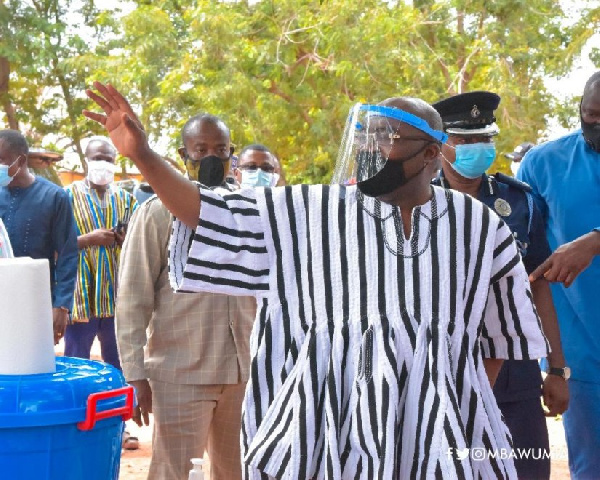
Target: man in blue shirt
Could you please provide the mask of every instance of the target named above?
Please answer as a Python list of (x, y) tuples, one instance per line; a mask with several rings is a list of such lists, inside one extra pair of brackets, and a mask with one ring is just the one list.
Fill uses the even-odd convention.
[(50, 266), (55, 344), (63, 336), (73, 301), (73, 295), (77, 269), (78, 254), (75, 222), (71, 206), (67, 196), (63, 189), (43, 178), (33, 175), (27, 167), (28, 155), (28, 144), (23, 135), (15, 130), (0, 130), (0, 217), (4, 223), (13, 248), (15, 257), (23, 256), (48, 259)]
[[(440, 114), (444, 123), (444, 130), (448, 135), (448, 141), (442, 148), (443, 161), (441, 174), (433, 183), (469, 194), (488, 206), (502, 218), (510, 228), (521, 253), (526, 270), (530, 273), (551, 255), (539, 210), (535, 207), (527, 185), (500, 173), (490, 177), (485, 173), (495, 160), (496, 152), (493, 137), (499, 133), (494, 114), (501, 98), (493, 92), (477, 91), (453, 96), (432, 104)], [(516, 457), (515, 464), (520, 479), (548, 479), (550, 475), (549, 442), (545, 418), (540, 399), (542, 393), (550, 415), (562, 414), (568, 405), (568, 392), (565, 380), (550, 374), (543, 383), (538, 362), (534, 360), (505, 360), (494, 386), (494, 394), (513, 439), (515, 451), (531, 449), (530, 458)], [(552, 350), (548, 357), (552, 366), (564, 367), (557, 322), (548, 282), (542, 279), (532, 284), (532, 295)]]
[(556, 282), (552, 287), (566, 360), (572, 371), (569, 382), (570, 404), (563, 418), (569, 451), (569, 462), (572, 479), (598, 479), (600, 474), (600, 372), (600, 315), (598, 311), (598, 297), (600, 284), (600, 70), (590, 77), (585, 86), (580, 107), (581, 129), (555, 140), (534, 148), (526, 155), (518, 172), (518, 177), (530, 184), (545, 221), (548, 240), (554, 253), (530, 275), (531, 281), (542, 277), (551, 282)]

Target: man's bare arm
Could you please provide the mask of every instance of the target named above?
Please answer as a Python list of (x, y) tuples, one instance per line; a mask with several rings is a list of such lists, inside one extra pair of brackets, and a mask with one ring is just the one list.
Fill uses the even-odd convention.
[(501, 359), (485, 358), (483, 360), (485, 370), (489, 381), (491, 386), (493, 387), (497, 378), (501, 368), (504, 360)]
[(541, 321), (544, 333), (550, 345), (551, 351), (547, 358), (552, 367), (565, 367), (565, 361), (561, 345), (560, 333), (557, 316), (554, 307), (549, 282), (542, 277), (531, 284), (531, 289), (535, 305)]
[(198, 222), (200, 207), (200, 196), (196, 185), (180, 174), (155, 152), (149, 146), (144, 129), (127, 100), (110, 84), (104, 85), (99, 82), (93, 82), (98, 94), (88, 89), (87, 94), (104, 112), (103, 114), (84, 110), (83, 115), (103, 125), (115, 146), (122, 155), (131, 159), (171, 213), (188, 226), (195, 229)]
[[(548, 362), (551, 367), (561, 368), (565, 366), (565, 361), (562, 350), (558, 321), (552, 298), (549, 282), (543, 278), (540, 278), (531, 284), (531, 290), (536, 308), (540, 317), (545, 336), (547, 337), (551, 350), (547, 357)], [(544, 402), (548, 409), (547, 416), (555, 416), (562, 413), (567, 409), (569, 400), (569, 394), (567, 382), (561, 377), (554, 375), (547, 375), (543, 387), (543, 394)]]

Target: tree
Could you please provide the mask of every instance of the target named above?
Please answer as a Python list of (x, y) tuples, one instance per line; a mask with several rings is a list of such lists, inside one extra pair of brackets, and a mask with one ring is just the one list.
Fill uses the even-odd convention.
[[(564, 27), (566, 17), (558, 0), (541, 0), (530, 2), (518, 0), (497, 0), (493, 2), (462, 0), (448, 2), (421, 1), (418, 5), (424, 24), (415, 37), (422, 40), (443, 74), (446, 95), (475, 90), (490, 90), (499, 94), (502, 99), (496, 114), (501, 131), (497, 141), (498, 150), (506, 152), (524, 141), (538, 141), (547, 127), (548, 116), (558, 109), (557, 100), (544, 86), (544, 77), (564, 75), (571, 67), (573, 59), (568, 53), (572, 37), (572, 29)], [(508, 170), (508, 162), (500, 156), (494, 167), (501, 170)], [(427, 75), (435, 76), (432, 70)]]
[(49, 136), (67, 148), (72, 147), (78, 154), (85, 170), (85, 164), (81, 141), (93, 131), (99, 129), (85, 121), (81, 114), (81, 109), (91, 106), (85, 95), (86, 68), (75, 69), (73, 59), (86, 54), (93, 49), (93, 35), (99, 36), (112, 28), (110, 22), (99, 22), (102, 12), (95, 7), (93, 0), (33, 0), (27, 1), (9, 0), (0, 7), (2, 41), (0, 45), (0, 97), (9, 128), (22, 129), (32, 143), (37, 144)]
[[(77, 113), (87, 104), (82, 90), (94, 80), (109, 81), (121, 88), (133, 103), (154, 142), (163, 150), (179, 145), (179, 131), (186, 119), (204, 110), (221, 116), (231, 128), (234, 141), (239, 147), (260, 141), (274, 150), (285, 166), (290, 182), (327, 182), (333, 169), (348, 109), (355, 102), (376, 102), (392, 96), (417, 96), (431, 102), (455, 93), (480, 89), (492, 90), (500, 94), (498, 151), (506, 152), (525, 140), (537, 141), (545, 130), (549, 116), (567, 117), (574, 104), (562, 105), (544, 86), (544, 77), (565, 75), (598, 22), (598, 8), (585, 9), (583, 20), (567, 27), (559, 0), (417, 0), (413, 2), (373, 0), (348, 1), (281, 0), (275, 1), (139, 0), (131, 12), (120, 18), (96, 8), (92, 0), (80, 4), (82, 24), (94, 29), (93, 43), (86, 43), (61, 12), (76, 0), (54, 0), (43, 3), (54, 7), (35, 13), (45, 21), (42, 36), (25, 29), (44, 53), (22, 72), (21, 63), (10, 85), (10, 98), (17, 112), (36, 112), (35, 118), (52, 124), (52, 129), (76, 139), (96, 127)], [(54, 85), (59, 96), (39, 102), (40, 93)], [(45, 132), (43, 125), (33, 122), (35, 132)], [(496, 167), (507, 169), (502, 156)], [(11, 58), (2, 48), (0, 55)]]
[[(497, 117), (502, 130), (498, 143), (499, 151), (512, 151), (513, 146), (525, 140), (537, 140), (546, 127), (547, 115), (561, 108), (543, 85), (544, 76), (565, 74), (575, 57), (570, 44), (573, 28), (563, 28), (564, 15), (557, 0), (438, 1), (422, 0), (411, 6), (403, 2), (362, 1), (358, 2), (264, 1), (251, 5), (246, 2), (216, 2), (205, 0), (192, 5), (188, 2), (147, 2), (137, 10), (153, 10), (153, 15), (131, 14), (129, 40), (124, 57), (133, 62), (118, 83), (133, 89), (137, 105), (143, 105), (143, 117), (149, 120), (152, 133), (167, 132), (175, 146), (179, 128), (186, 118), (204, 110), (222, 116), (231, 127), (235, 142), (240, 145), (258, 141), (272, 147), (286, 166), (288, 178), (294, 181), (327, 181), (335, 163), (337, 148), (349, 106), (356, 101), (378, 101), (390, 96), (407, 95), (418, 96), (432, 102), (451, 94), (483, 88), (498, 92), (503, 98)], [(156, 70), (157, 58), (138, 54), (145, 40), (162, 51), (167, 68)], [(147, 70), (154, 77), (158, 90), (143, 89)], [(142, 101), (139, 94), (145, 91), (153, 96)], [(132, 75), (132, 65), (145, 75)], [(508, 168), (501, 157), (497, 167)], [(148, 39), (150, 26), (155, 33)]]

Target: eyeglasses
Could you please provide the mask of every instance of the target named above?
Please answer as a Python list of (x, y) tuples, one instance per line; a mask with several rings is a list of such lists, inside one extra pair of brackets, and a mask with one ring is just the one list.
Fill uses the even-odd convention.
[(264, 164), (259, 166), (255, 165), (239, 165), (237, 168), (240, 170), (253, 172), (259, 169), (267, 173), (273, 173), (275, 169), (275, 167), (271, 165), (267, 164)]
[(431, 141), (430, 138), (418, 136), (408, 136), (402, 135), (386, 130), (379, 130), (381, 131), (369, 132), (356, 132), (354, 138), (355, 144), (362, 147), (373, 145), (373, 144), (390, 146), (396, 142), (405, 141)]

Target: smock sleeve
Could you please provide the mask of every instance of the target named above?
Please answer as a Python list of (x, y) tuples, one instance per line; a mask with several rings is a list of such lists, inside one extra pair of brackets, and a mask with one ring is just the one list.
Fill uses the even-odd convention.
[(534, 305), (527, 274), (510, 230), (505, 223), (501, 222), (496, 233), (496, 239), (493, 257), (492, 275), (490, 283), (487, 303), (480, 335), (483, 357), (490, 358), (524, 360), (545, 357), (549, 351), (549, 345), (543, 333), (541, 323)]
[(169, 274), (172, 287), (178, 292), (199, 292), (204, 291), (234, 295), (263, 295), (269, 290), (269, 260), (263, 227), (258, 208), (255, 189), (245, 189), (230, 193), (224, 189), (210, 190), (199, 186), (201, 203), (198, 227), (193, 231), (178, 220), (174, 220), (169, 249)]

